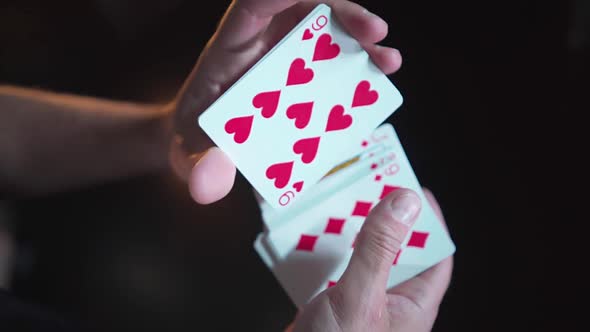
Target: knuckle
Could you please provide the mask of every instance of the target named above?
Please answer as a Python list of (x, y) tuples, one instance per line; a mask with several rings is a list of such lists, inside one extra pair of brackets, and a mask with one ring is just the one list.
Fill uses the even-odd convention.
[(328, 301), (333, 317), (334, 322), (340, 330), (345, 330), (344, 327), (346, 326), (344, 318), (350, 316), (345, 312), (346, 304), (346, 300), (341, 291), (336, 291), (334, 292), (327, 292)]
[(367, 247), (378, 259), (383, 260), (388, 259), (395, 256), (401, 247), (404, 237), (405, 231), (397, 224), (384, 223), (376, 225), (367, 235)]
[(376, 326), (382, 317), (381, 310), (379, 306), (373, 301), (366, 297), (343, 293), (341, 288), (333, 288), (334, 292), (328, 292), (328, 301), (332, 314), (332, 318), (339, 331), (362, 331), (366, 330), (366, 326)]

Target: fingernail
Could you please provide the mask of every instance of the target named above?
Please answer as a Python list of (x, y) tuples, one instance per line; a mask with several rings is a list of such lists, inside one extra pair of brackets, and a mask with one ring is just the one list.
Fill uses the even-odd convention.
[(409, 226), (412, 224), (420, 208), (420, 204), (419, 199), (416, 195), (410, 194), (404, 194), (394, 199), (391, 204), (392, 211), (391, 211), (393, 218), (397, 221)]

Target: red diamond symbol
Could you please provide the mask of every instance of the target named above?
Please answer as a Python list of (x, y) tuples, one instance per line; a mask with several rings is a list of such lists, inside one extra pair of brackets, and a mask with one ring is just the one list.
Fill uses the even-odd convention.
[(413, 247), (424, 248), (428, 237), (429, 233), (425, 232), (413, 231), (408, 242), (407, 246), (409, 247)]
[(314, 236), (302, 234), (296, 247), (296, 250), (307, 251), (313, 251), (318, 238), (318, 236)]
[(328, 281), (328, 285), (327, 288), (329, 288), (337, 284), (336, 283), (335, 281)]
[(374, 164), (371, 164), (370, 168), (372, 169), (376, 169), (378, 165), (376, 163), (372, 163)]
[(380, 181), (382, 178), (382, 176), (380, 175), (376, 175), (375, 177), (375, 181)]
[(368, 143), (366, 140), (361, 143), (362, 147), (366, 147), (368, 144)]
[(397, 265), (399, 257), (402, 251), (401, 248), (396, 255), (393, 262), (393, 265)]
[(382, 192), (379, 198), (380, 200), (387, 196), (390, 193), (398, 189), (400, 189), (400, 187), (394, 186), (384, 185)]
[(367, 217), (373, 204), (370, 202), (361, 201), (357, 201), (353, 210), (352, 215), (355, 216), (360, 216)]
[(344, 219), (333, 218), (329, 218), (328, 222), (324, 231), (324, 233), (326, 233), (341, 234), (343, 226), (346, 220)]

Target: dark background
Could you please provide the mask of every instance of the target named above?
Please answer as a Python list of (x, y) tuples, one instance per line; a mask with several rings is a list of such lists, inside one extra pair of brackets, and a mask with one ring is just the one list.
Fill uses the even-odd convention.
[[(583, 126), (575, 117), (590, 109), (583, 104), (588, 87), (588, 24), (590, 11), (587, 0), (542, 2), (532, 1), (445, 3), (359, 1), (390, 23), (390, 34), (384, 44), (399, 48), (405, 60), (401, 70), (391, 78), (405, 96), (405, 103), (389, 120), (397, 130), (420, 181), (438, 196), (457, 247), (453, 281), (443, 304), (434, 330), (513, 331), (574, 326), (580, 306), (576, 304), (586, 284), (575, 279), (580, 262), (572, 252), (582, 252), (582, 242), (573, 239), (582, 232), (581, 206), (574, 201), (582, 184), (575, 173), (583, 168), (570, 158), (587, 150)], [(296, 311), (285, 294), (253, 250), (252, 243), (262, 226), (257, 207), (244, 179), (240, 177), (232, 193), (222, 201), (204, 208), (190, 201), (184, 186), (166, 172), (34, 199), (10, 201), (19, 247), (13, 293), (26, 301), (37, 304), (81, 326), (99, 331), (281, 330), (293, 317)], [(1, 82), (118, 99), (159, 102), (171, 98), (187, 75), (227, 5), (227, 1), (197, 1), (182, 0), (142, 1), (91, 0), (65, 1), (0, 0), (0, 78)]]

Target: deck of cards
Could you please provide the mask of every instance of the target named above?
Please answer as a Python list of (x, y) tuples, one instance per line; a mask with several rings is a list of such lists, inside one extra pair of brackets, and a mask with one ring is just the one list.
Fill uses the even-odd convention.
[(202, 114), (198, 120), (200, 126), (220, 149), (224, 151), (258, 194), (264, 230), (255, 240), (254, 247), (296, 306), (301, 307), (322, 291), (336, 284), (347, 265), (353, 251), (356, 237), (371, 208), (390, 192), (402, 187), (412, 189), (420, 195), (423, 207), (419, 217), (406, 239), (400, 252), (392, 263), (388, 286), (394, 286), (434, 265), (455, 252), (455, 245), (427, 202), (393, 127), (383, 122), (400, 107), (403, 99), (399, 91), (371, 60), (360, 44), (343, 29), (326, 5), (320, 4), (271, 50)]

